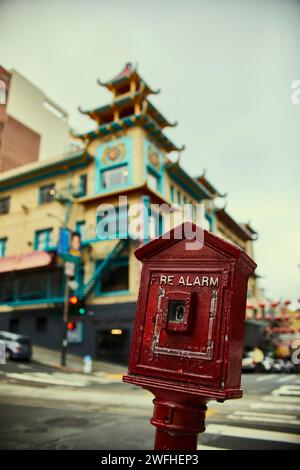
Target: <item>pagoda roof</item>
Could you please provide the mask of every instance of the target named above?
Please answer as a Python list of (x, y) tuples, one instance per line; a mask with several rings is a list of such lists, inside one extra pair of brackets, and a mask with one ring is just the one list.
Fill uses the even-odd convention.
[(133, 105), (136, 102), (143, 102), (143, 106), (145, 110), (145, 114), (149, 114), (152, 119), (154, 119), (161, 128), (162, 129), (166, 127), (174, 127), (177, 125), (177, 121), (173, 123), (169, 122), (157, 108), (139, 92), (137, 92), (132, 95), (119, 98), (121, 99), (116, 100), (110, 104), (88, 110), (83, 110), (80, 106), (78, 109), (80, 113), (87, 115), (92, 119), (97, 121), (97, 122), (109, 115), (116, 109), (121, 110)]
[(180, 185), (186, 188), (196, 199), (200, 200), (207, 199), (211, 199), (211, 195), (207, 189), (201, 183), (197, 181), (186, 172), (180, 165), (178, 161), (176, 162), (172, 162), (166, 163), (166, 169), (169, 173), (173, 180), (177, 182)]
[(109, 81), (103, 82), (99, 79), (97, 81), (98, 84), (105, 87), (111, 91), (116, 88), (122, 87), (123, 85), (131, 80), (134, 80), (139, 83), (141, 90), (145, 94), (157, 94), (160, 90), (155, 91), (150, 88), (142, 78), (138, 72), (137, 73), (137, 68), (133, 66), (130, 62), (127, 62), (121, 72)]
[(244, 241), (255, 240), (256, 238), (257, 233), (252, 229), (250, 227), (248, 228), (246, 224), (241, 224), (235, 221), (231, 215), (224, 209), (223, 209), (215, 211), (216, 215), (216, 216), (223, 224), (229, 228)]
[(148, 100), (146, 102), (147, 104), (146, 113), (148, 113), (152, 116), (153, 116), (155, 121), (159, 124), (162, 129), (166, 127), (174, 127), (178, 124), (176, 120), (174, 123), (170, 123), (154, 105)]
[(184, 149), (184, 146), (178, 147), (163, 133), (158, 123), (147, 114), (143, 113), (140, 113), (120, 119), (119, 121), (115, 121), (100, 125), (96, 129), (83, 134), (73, 134), (73, 137), (81, 139), (85, 141), (107, 136), (119, 131), (138, 126), (142, 127), (155, 142), (167, 152), (176, 151), (180, 151)]
[(203, 174), (195, 178), (198, 182), (202, 184), (211, 194), (212, 197), (225, 197), (226, 195), (226, 193), (222, 194), (216, 188), (206, 177), (206, 173), (204, 170)]

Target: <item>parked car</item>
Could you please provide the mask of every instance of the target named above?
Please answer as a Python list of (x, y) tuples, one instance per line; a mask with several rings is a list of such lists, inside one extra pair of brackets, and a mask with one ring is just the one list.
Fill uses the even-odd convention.
[(264, 357), (263, 361), (259, 364), (258, 363), (257, 371), (260, 372), (270, 373), (275, 371), (274, 368), (274, 359), (272, 355), (268, 353), (264, 356)]
[(0, 340), (4, 341), (6, 348), (6, 360), (13, 359), (23, 359), (30, 360), (32, 356), (32, 344), (30, 338), (26, 336), (4, 331), (0, 331)]
[(245, 351), (243, 356), (242, 363), (242, 371), (245, 372), (255, 372), (256, 368), (256, 363), (254, 357), (253, 350), (247, 350), (249, 351)]

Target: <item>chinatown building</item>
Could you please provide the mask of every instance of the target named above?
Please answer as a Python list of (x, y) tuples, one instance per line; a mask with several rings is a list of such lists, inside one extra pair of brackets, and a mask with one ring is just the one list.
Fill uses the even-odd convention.
[[(0, 174), (0, 330), (8, 330), (30, 336), (35, 344), (56, 349), (60, 349), (62, 333), (62, 316), (65, 287), (64, 266), (56, 251), (61, 228), (66, 227), (81, 235), (81, 262), (76, 271), (76, 292), (84, 303), (84, 314), (76, 319), (76, 328), (69, 335), (70, 352), (76, 354), (90, 354), (95, 358), (120, 361), (127, 361), (139, 284), (140, 268), (133, 251), (153, 234), (159, 235), (169, 228), (169, 208), (176, 204), (175, 212), (182, 213), (185, 205), (189, 205), (189, 214), (183, 217), (196, 221), (196, 204), (203, 203), (206, 228), (238, 245), (252, 256), (252, 244), (256, 234), (249, 226), (236, 223), (227, 212), (215, 210), (214, 201), (217, 193), (205, 177), (195, 178), (182, 169), (178, 158), (170, 157), (171, 152), (178, 154), (183, 148), (176, 145), (165, 134), (165, 128), (174, 127), (149, 100), (155, 93), (131, 64), (127, 64), (118, 76), (105, 83), (98, 81), (99, 85), (106, 88), (111, 96), (110, 104), (92, 109), (79, 111), (93, 120), (93, 130), (76, 136), (83, 149), (56, 158), (30, 163)], [(144, 225), (143, 238), (129, 235), (127, 223), (131, 216), (127, 209), (134, 204), (142, 206), (146, 214), (140, 220)], [(116, 234), (97, 232), (97, 228), (103, 220), (104, 208), (109, 205), (115, 209), (118, 222)], [(249, 286), (251, 298), (256, 296), (256, 278), (252, 277)], [(157, 207), (156, 217), (148, 223), (150, 208)], [(171, 224), (175, 225), (177, 218), (174, 214)]]

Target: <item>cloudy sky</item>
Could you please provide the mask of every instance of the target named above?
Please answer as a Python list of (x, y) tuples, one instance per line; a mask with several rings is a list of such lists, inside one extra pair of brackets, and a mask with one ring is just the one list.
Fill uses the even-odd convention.
[(0, 0), (0, 63), (7, 68), (14, 68), (24, 75), (69, 112), (71, 126), (78, 130), (88, 130), (92, 123), (76, 111), (79, 104), (86, 108), (106, 103), (109, 99), (108, 93), (96, 85), (96, 77), (107, 80), (119, 72), (125, 62), (138, 63), (139, 71), (151, 86), (161, 88), (162, 92), (152, 100), (170, 120), (179, 120), (179, 125), (167, 133), (178, 144), (186, 143), (186, 149), (182, 156), (182, 165), (195, 176), (206, 169), (208, 178), (222, 191), (228, 192), (228, 211), (240, 221), (250, 221), (259, 234), (259, 240), (255, 245), (255, 254), (262, 285), (272, 299), (279, 298), (297, 300), (300, 296), (300, 213), (298, 205), (300, 201), (300, 106), (291, 103), (291, 85), (294, 80), (300, 80), (300, 1), (294, 0), (150, 0)]

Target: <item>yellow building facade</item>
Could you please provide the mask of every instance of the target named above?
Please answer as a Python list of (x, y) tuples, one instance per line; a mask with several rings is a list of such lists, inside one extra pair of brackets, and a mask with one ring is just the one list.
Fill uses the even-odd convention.
[[(203, 202), (205, 227), (237, 244), (251, 255), (252, 241), (250, 230), (240, 227), (240, 231), (226, 220), (221, 220), (210, 203), (214, 198), (207, 181), (192, 177), (181, 167), (178, 157), (168, 158), (171, 152), (179, 153), (183, 148), (177, 147), (164, 133), (165, 128), (174, 126), (151, 103), (149, 96), (155, 93), (131, 65), (127, 65), (113, 80), (101, 84), (111, 93), (111, 103), (91, 110), (80, 111), (93, 119), (95, 130), (75, 136), (81, 144), (82, 150), (53, 159), (34, 163), (0, 174), (0, 328), (28, 334), (38, 343), (55, 348), (60, 347), (61, 323), (65, 279), (63, 264), (57, 253), (57, 245), (62, 227), (81, 234), (81, 264), (76, 272), (77, 290), (86, 304), (86, 316), (77, 320), (77, 330), (70, 335), (71, 352), (118, 360), (126, 358), (129, 345), (139, 283), (140, 267), (133, 254), (138, 245), (148, 240), (151, 235), (159, 235), (176, 223), (187, 219), (196, 221), (196, 205)], [(98, 231), (104, 220), (110, 221), (111, 213), (105, 211), (107, 207), (116, 209), (117, 233)], [(137, 237), (127, 231), (131, 221), (137, 229)], [(139, 214), (127, 212), (128, 207), (142, 208)], [(123, 333), (116, 338), (111, 332), (116, 329)], [(175, 209), (170, 216), (169, 208), (175, 205)], [(149, 223), (149, 214), (154, 216)], [(150, 212), (154, 204), (156, 211)]]

